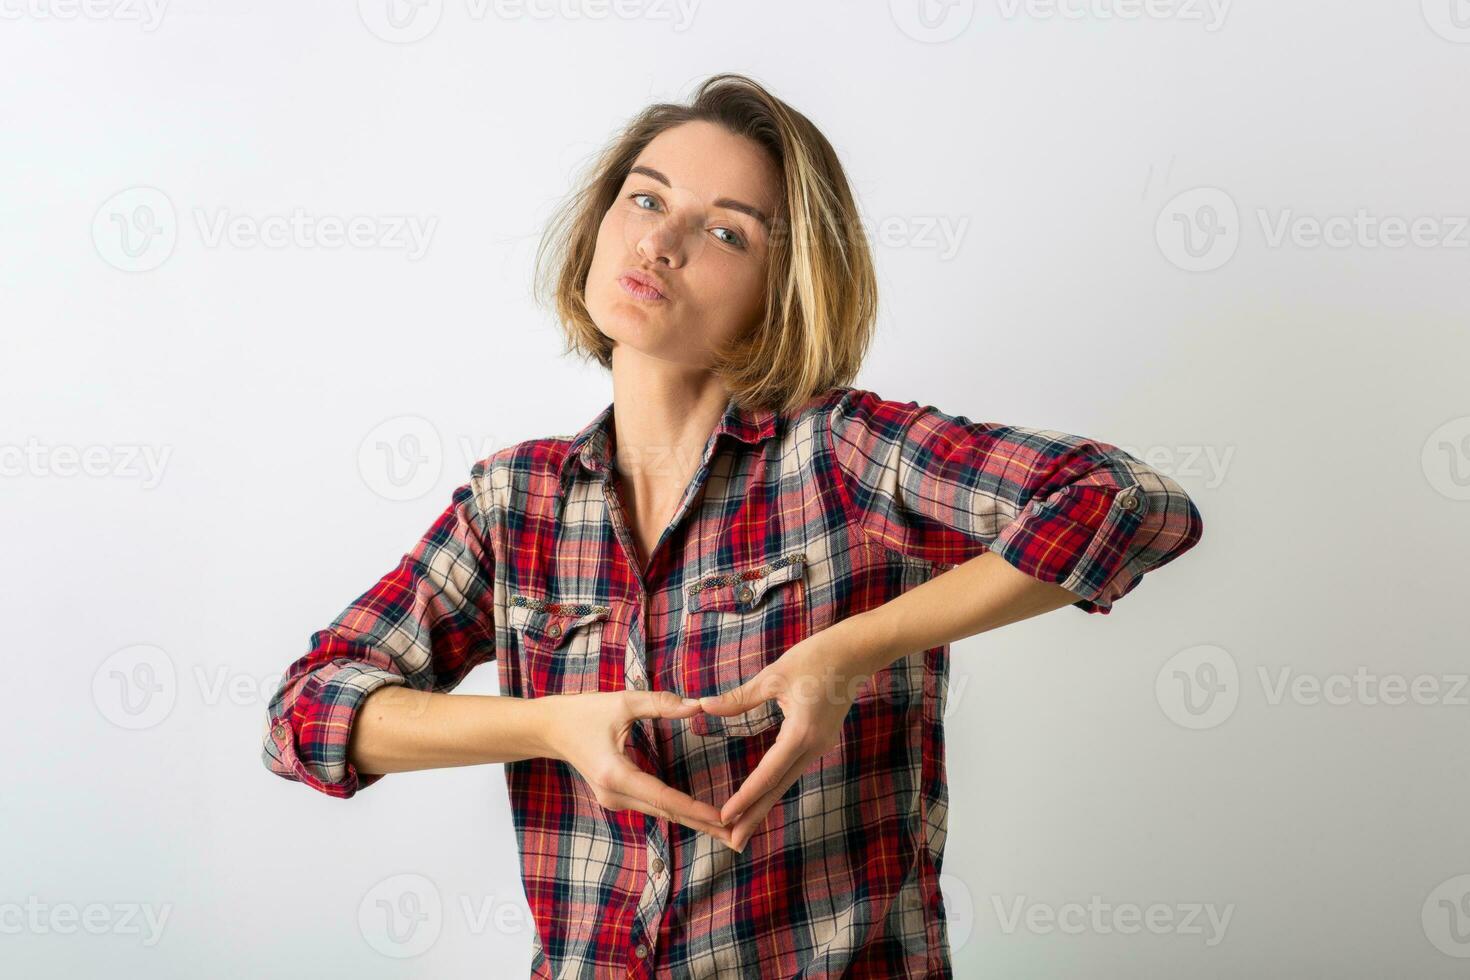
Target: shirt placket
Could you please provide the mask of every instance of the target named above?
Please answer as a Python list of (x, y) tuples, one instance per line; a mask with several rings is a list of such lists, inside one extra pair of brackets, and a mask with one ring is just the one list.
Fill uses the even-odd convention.
[[(601, 481), (609, 517), (624, 560), (638, 585), (639, 593), (630, 624), (625, 650), (624, 677), (629, 690), (650, 690), (646, 627), (649, 612), (650, 584), (660, 581), (658, 569), (666, 541), (671, 539), (704, 487), (719, 432), (712, 433), (701, 460), (674, 513), (649, 555), (647, 570), (640, 568), (629, 524), (613, 483), (610, 464), (602, 466)], [(650, 817), (645, 822), (650, 828), (645, 854), (648, 876), (636, 910), (628, 975), (650, 978), (653, 974), (654, 941), (669, 897), (671, 878), (668, 820)], [(639, 719), (633, 729), (651, 763), (657, 768), (658, 757), (652, 719)]]

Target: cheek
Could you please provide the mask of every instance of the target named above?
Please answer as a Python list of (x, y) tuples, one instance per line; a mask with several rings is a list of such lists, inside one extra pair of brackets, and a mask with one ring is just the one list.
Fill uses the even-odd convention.
[(589, 266), (585, 294), (589, 306), (606, 291), (608, 283), (619, 268), (618, 264), (623, 257), (619, 248), (618, 219), (610, 213), (601, 222), (594, 246), (594, 253)]
[(703, 305), (709, 314), (705, 321), (710, 324), (712, 332), (721, 339), (740, 335), (755, 325), (764, 314), (766, 285), (763, 268), (725, 268), (711, 278), (712, 289), (703, 295), (709, 298)]
[(618, 220), (612, 210), (603, 216), (600, 224), (594, 248), (594, 256), (591, 264), (594, 269), (616, 260), (613, 247), (617, 239), (616, 227)]
[(758, 317), (763, 313), (766, 285), (764, 268), (755, 263), (742, 263), (739, 269), (733, 270), (727, 278), (729, 305), (732, 316), (738, 319), (745, 325), (753, 318)]

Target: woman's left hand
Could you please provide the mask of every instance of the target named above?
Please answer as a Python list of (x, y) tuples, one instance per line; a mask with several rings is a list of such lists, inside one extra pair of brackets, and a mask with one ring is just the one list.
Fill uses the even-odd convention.
[(740, 715), (774, 697), (785, 716), (775, 741), (750, 775), (720, 809), (720, 817), (732, 828), (731, 845), (740, 852), (775, 803), (814, 761), (837, 744), (844, 720), (862, 683), (878, 670), (879, 652), (863, 640), (864, 631), (851, 618), (797, 643), (749, 680), (725, 692), (699, 699), (704, 712), (718, 716)]

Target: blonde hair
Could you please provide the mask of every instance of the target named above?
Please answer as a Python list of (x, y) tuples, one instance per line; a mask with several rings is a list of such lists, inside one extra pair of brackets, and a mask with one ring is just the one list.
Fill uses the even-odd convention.
[(663, 130), (694, 120), (711, 121), (766, 148), (776, 165), (784, 185), (769, 244), (765, 312), (761, 325), (715, 350), (713, 367), (740, 406), (792, 410), (834, 385), (848, 385), (858, 373), (876, 323), (877, 285), (869, 248), (846, 176), (830, 143), (808, 119), (744, 74), (720, 73), (702, 81), (688, 105), (658, 103), (645, 108), (596, 156), (547, 226), (536, 254), (538, 299), (554, 308), (566, 338), (564, 354), (576, 352), (611, 369), (612, 342), (595, 326), (585, 306), (585, 288), (601, 222), (640, 152)]

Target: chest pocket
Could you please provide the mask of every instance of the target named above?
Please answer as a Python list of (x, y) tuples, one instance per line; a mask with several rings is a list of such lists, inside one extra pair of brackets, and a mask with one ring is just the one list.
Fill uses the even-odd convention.
[(602, 634), (612, 607), (593, 603), (556, 601), (518, 594), (512, 596), (508, 608), (509, 621), (520, 642), (530, 697), (599, 691)]
[[(763, 561), (704, 576), (686, 587), (686, 612), (679, 641), (678, 676), (684, 696), (699, 697), (722, 693), (746, 681), (811, 633), (805, 581), (806, 555), (799, 551), (777, 555)], [(778, 725), (785, 717), (776, 701), (769, 700), (741, 715), (721, 717), (701, 713), (689, 718), (690, 730), (700, 736), (752, 736)]]

